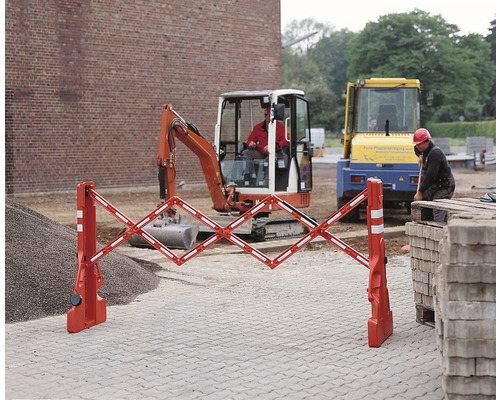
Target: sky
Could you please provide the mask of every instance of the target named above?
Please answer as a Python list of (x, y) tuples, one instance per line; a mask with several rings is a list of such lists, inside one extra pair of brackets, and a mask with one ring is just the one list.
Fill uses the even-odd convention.
[(440, 14), (448, 23), (457, 25), (461, 34), (478, 33), (486, 37), (489, 33), (490, 22), (496, 18), (496, 0), (421, 0), (417, 1), (411, 0), (364, 0), (360, 1), (350, 0), (281, 0), (281, 30), (284, 31), (287, 25), (295, 19), (300, 20), (311, 18), (316, 21), (334, 26), (335, 31), (345, 28), (357, 33), (362, 30), (368, 22), (377, 22), (380, 16), (395, 13), (405, 13), (410, 12), (417, 8), (434, 15)]

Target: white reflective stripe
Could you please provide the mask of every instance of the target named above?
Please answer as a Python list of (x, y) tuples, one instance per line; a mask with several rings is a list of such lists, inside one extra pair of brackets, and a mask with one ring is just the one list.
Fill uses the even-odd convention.
[(266, 261), (265, 257), (264, 257), (257, 252), (258, 251), (253, 250), (252, 253), (254, 255), (263, 261)]
[(216, 240), (217, 240), (217, 237), (214, 237), (208, 241), (205, 244), (204, 242), (204, 247), (207, 247), (208, 246)]
[(182, 209), (183, 208), (189, 212), (194, 215), (196, 215), (196, 211), (195, 211), (186, 205), (181, 205)]
[(148, 235), (144, 233), (140, 233), (141, 237), (142, 237), (147, 240), (151, 243), (154, 243), (154, 240)]
[(380, 209), (376, 210), (371, 210), (371, 218), (374, 219), (383, 217), (383, 209)]
[(96, 197), (95, 199), (101, 203), (104, 207), (107, 207), (108, 205), (103, 199), (97, 196)]
[(232, 237), (232, 241), (237, 243), (240, 246), (244, 248), (245, 246), (244, 242), (241, 241), (235, 237)]
[(184, 260), (185, 258), (186, 260), (191, 257), (197, 253), (197, 250), (194, 250), (184, 256)]
[(368, 266), (369, 265), (368, 261), (360, 256), (358, 256), (355, 258), (364, 264)]
[(216, 226), (216, 225), (209, 221), (207, 218), (203, 217), (200, 219), (205, 222), (210, 226), (213, 228), (217, 227)]
[(344, 249), (347, 247), (344, 245), (340, 242), (334, 238), (331, 238), (331, 242), (335, 244), (342, 249)]
[(118, 212), (115, 212), (115, 215), (120, 218), (120, 219), (126, 223), (130, 222), (129, 221), (127, 218)]
[(111, 247), (114, 247), (115, 246), (123, 240), (123, 237), (120, 238), (116, 240), (116, 241), (111, 244)]
[(279, 257), (278, 260), (278, 261), (282, 262), (280, 261), (282, 260), (292, 253), (291, 249), (290, 251), (289, 249), (288, 251)]
[(328, 226), (330, 224), (337, 219), (343, 214), (340, 213), (338, 213), (335, 215), (329, 220), (327, 222)]
[(305, 237), (302, 241), (297, 244), (298, 247), (304, 246), (302, 245), (306, 243), (310, 240), (311, 240), (311, 236), (309, 235)]
[(104, 254), (103, 253), (102, 251), (100, 252), (95, 256), (91, 259), (91, 263), (92, 262)]
[(303, 217), (301, 217), (301, 221), (302, 221), (306, 224), (312, 228), (314, 228), (317, 226), (313, 224), (309, 221)]
[(281, 202), (279, 203), (278, 203), (284, 210), (290, 213), (294, 212), (293, 211), (283, 203)]
[(161, 247), (160, 250), (165, 254), (171, 258), (173, 258), (173, 254), (165, 248)]
[(164, 206), (159, 209), (155, 212), (156, 215), (161, 214), (163, 211), (164, 210), (170, 206), (167, 204), (164, 205)]
[(381, 225), (372, 225), (371, 228), (371, 233), (374, 234), (379, 234), (384, 232), (384, 224), (379, 224)]
[(77, 218), (83, 218), (83, 210), (77, 210)]
[(142, 227), (143, 225), (150, 221), (150, 218), (148, 217), (137, 225), (138, 228)]
[(365, 197), (366, 196), (362, 195), (361, 196), (350, 203), (351, 205), (352, 206), (363, 200)]
[(231, 224), (230, 227), (233, 228), (240, 223), (240, 222), (244, 220), (244, 218), (242, 217), (238, 219)]
[(255, 213), (265, 206), (265, 203), (261, 203), (259, 206), (251, 211), (251, 214), (254, 214)]
[(83, 232), (83, 225), (81, 224), (77, 224), (77, 232)]

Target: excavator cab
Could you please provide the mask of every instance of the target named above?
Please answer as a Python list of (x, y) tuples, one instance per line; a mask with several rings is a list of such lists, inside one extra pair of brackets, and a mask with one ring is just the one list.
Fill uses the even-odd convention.
[[(278, 90), (274, 91), (238, 92), (226, 93), (220, 96), (218, 123), (215, 130), (215, 145), (218, 149), (222, 176), (225, 186), (233, 186), (242, 194), (260, 194), (265, 195), (279, 193), (295, 194), (304, 193), (303, 199), (309, 202), (309, 193), (312, 189), (312, 177), (311, 158), (313, 151), (311, 144), (308, 103), (301, 91), (295, 90)], [(267, 130), (269, 154), (252, 159), (246, 158), (247, 140), (254, 129)], [(270, 113), (268, 126), (265, 123), (265, 112)], [(297, 207), (304, 206), (295, 202)]]

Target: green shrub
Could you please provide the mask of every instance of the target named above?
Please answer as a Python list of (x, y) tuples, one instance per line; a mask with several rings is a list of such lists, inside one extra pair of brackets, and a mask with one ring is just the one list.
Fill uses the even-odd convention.
[(461, 138), (465, 139), (466, 137), (477, 136), (484, 136), (488, 138), (493, 138), (496, 142), (496, 121), (481, 121), (479, 122), (463, 122), (441, 123), (429, 123), (425, 126), (429, 131), (433, 137), (440, 137)]

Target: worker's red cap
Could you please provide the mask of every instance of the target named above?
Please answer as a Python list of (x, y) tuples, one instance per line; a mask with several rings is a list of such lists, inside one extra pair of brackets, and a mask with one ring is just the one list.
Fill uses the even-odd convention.
[(264, 114), (265, 115), (269, 115), (270, 111), (270, 108), (269, 107), (265, 109)]

